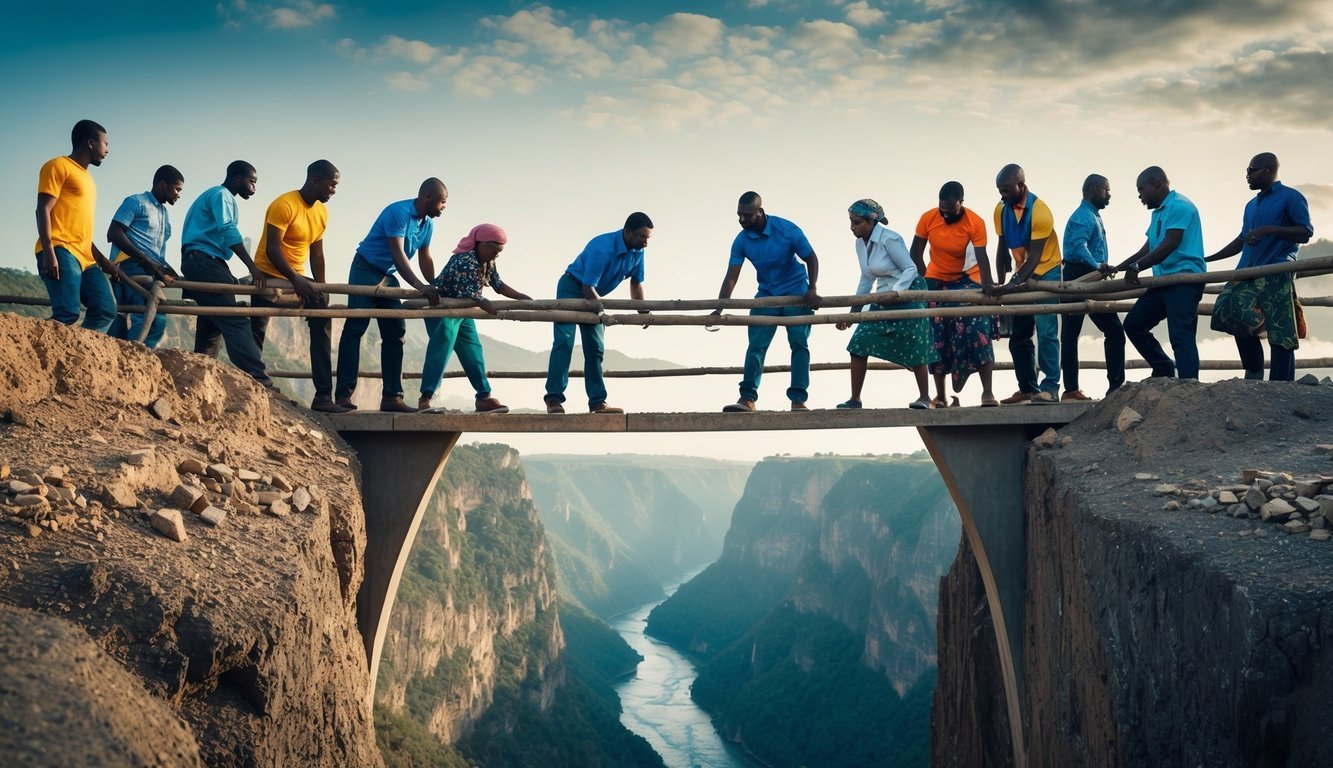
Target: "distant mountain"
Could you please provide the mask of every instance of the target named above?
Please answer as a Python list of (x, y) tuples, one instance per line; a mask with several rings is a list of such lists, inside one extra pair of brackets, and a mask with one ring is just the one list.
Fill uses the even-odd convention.
[(736, 507), (721, 557), (650, 613), (646, 632), (693, 653), (702, 660), (691, 696), (715, 716), (719, 731), (770, 766), (927, 766), (929, 759), (930, 708), (935, 676), (935, 621), (940, 580), (957, 550), (961, 525), (935, 468), (924, 454), (875, 458), (826, 457), (766, 459), (755, 468)]
[(734, 504), (739, 499), (752, 464), (685, 457), (618, 455), (592, 456), (536, 455), (523, 458), (532, 493), (554, 552), (560, 593), (606, 618), (663, 597), (662, 586), (679, 580), (684, 574), (714, 560), (719, 554)]

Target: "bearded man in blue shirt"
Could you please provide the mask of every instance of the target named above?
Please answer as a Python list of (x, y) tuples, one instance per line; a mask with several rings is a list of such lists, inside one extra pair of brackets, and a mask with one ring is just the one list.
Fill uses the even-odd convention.
[[(765, 214), (759, 194), (749, 190), (738, 201), (737, 216), (742, 229), (733, 242), (727, 271), (719, 293), (719, 299), (729, 299), (737, 283), (743, 263), (748, 260), (754, 265), (758, 284), (757, 298), (776, 296), (802, 296), (800, 305), (752, 308), (751, 316), (804, 316), (813, 314), (820, 301), (816, 288), (819, 266), (817, 256), (801, 229), (791, 221)], [(776, 325), (753, 325), (748, 327), (749, 346), (746, 353), (739, 401), (724, 407), (723, 412), (754, 412), (758, 389), (766, 353), (776, 333)], [(787, 325), (787, 336), (791, 351), (791, 383), (787, 393), (793, 412), (807, 412), (810, 360), (808, 341), (811, 327), (807, 325)], [(720, 308), (711, 313), (720, 316)]]
[[(1291, 381), (1295, 380), (1295, 350), (1299, 345), (1293, 275), (1288, 273), (1229, 283), (1217, 301), (1211, 327), (1233, 334), (1247, 379), (1263, 380), (1264, 352), (1258, 331), (1266, 331), (1271, 354), (1270, 381)], [(1278, 159), (1274, 154), (1265, 152), (1254, 156), (1246, 170), (1247, 184), (1258, 193), (1246, 204), (1241, 232), (1236, 238), (1205, 260), (1214, 261), (1241, 254), (1238, 269), (1295, 261), (1300, 244), (1307, 243), (1314, 234), (1307, 202), (1302, 194), (1278, 181)], [(1228, 322), (1228, 306), (1244, 305), (1261, 325), (1246, 328), (1244, 323)]]

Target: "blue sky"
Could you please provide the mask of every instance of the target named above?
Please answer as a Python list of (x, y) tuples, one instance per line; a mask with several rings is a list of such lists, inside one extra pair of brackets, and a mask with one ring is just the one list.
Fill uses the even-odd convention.
[[(9, 4), (0, 14), (9, 43), (0, 53), (0, 89), (5, 101), (0, 159), (0, 265), (31, 268), (35, 176), (41, 162), (68, 151), (69, 126), (87, 116), (108, 126), (112, 154), (95, 174), (100, 192), (96, 232), (102, 234), (120, 198), (145, 189), (156, 166), (171, 162), (187, 176), (182, 202), (172, 212), (178, 227), (193, 196), (219, 182), (227, 161), (243, 157), (259, 169), (259, 192), (242, 206), (242, 229), (257, 240), (266, 203), (301, 183), (305, 164), (325, 156), (343, 171), (326, 238), (331, 277), (341, 278), (361, 237), (385, 203), (411, 196), (422, 178), (439, 175), (451, 188), (450, 206), (439, 223), (439, 252), (479, 221), (499, 222), (512, 238), (499, 266), (507, 281), (532, 295), (552, 295), (557, 276), (591, 236), (617, 228), (630, 210), (646, 210), (656, 221), (646, 285), (650, 298), (715, 296), (735, 229), (734, 200), (749, 188), (763, 193), (767, 210), (800, 223), (822, 258), (822, 294), (850, 293), (857, 282), (845, 211), (850, 201), (870, 195), (885, 204), (892, 227), (908, 233), (947, 179), (965, 183), (968, 205), (990, 219), (996, 169), (1018, 161), (1061, 224), (1077, 204), (1082, 177), (1096, 171), (1111, 178), (1114, 200), (1105, 214), (1114, 259), (1136, 250), (1149, 216), (1133, 196), (1133, 176), (1150, 163), (1165, 166), (1176, 188), (1199, 204), (1210, 251), (1234, 236), (1247, 197), (1242, 170), (1256, 151), (1277, 152), (1285, 180), (1307, 192), (1321, 235), (1333, 209), (1333, 53), (1333, 4), (1316, 0), (1063, 1), (933, 0), (734, 0), (727, 2), (383, 4), (224, 0), (214, 4), (140, 2), (121, 8), (89, 3)], [(738, 364), (745, 344), (740, 331), (615, 329), (608, 343), (696, 364)], [(734, 381), (714, 377), (673, 407), (713, 408), (734, 398)], [(549, 330), (531, 324), (491, 323), (482, 331), (530, 348), (545, 348)], [(842, 360), (846, 336), (826, 327), (814, 333), (815, 360)], [(816, 379), (815, 404), (829, 406), (846, 397), (843, 375)], [(896, 378), (875, 377), (888, 405), (911, 399)], [(621, 404), (661, 410), (661, 395), (626, 392)], [(774, 406), (785, 383), (769, 382), (760, 404)], [(736, 295), (753, 289), (748, 271)], [(786, 362), (780, 341), (770, 355)]]

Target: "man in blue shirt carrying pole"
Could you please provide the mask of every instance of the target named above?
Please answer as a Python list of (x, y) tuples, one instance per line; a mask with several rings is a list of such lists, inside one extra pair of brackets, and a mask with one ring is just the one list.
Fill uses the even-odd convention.
[[(749, 190), (738, 201), (737, 216), (742, 229), (733, 242), (727, 271), (719, 293), (719, 299), (730, 299), (745, 260), (754, 264), (758, 285), (757, 298), (777, 296), (802, 296), (800, 305), (751, 308), (751, 316), (811, 316), (819, 304), (816, 286), (819, 268), (817, 256), (801, 229), (794, 222), (764, 213), (761, 196)], [(739, 401), (724, 407), (723, 412), (754, 412), (765, 356), (776, 332), (776, 325), (753, 325), (748, 327), (749, 346), (746, 353)], [(787, 337), (791, 350), (791, 382), (787, 394), (794, 412), (807, 412), (810, 360), (808, 341), (811, 327), (807, 325), (787, 325)], [(720, 308), (711, 313), (720, 316)]]
[[(177, 275), (166, 260), (166, 245), (173, 234), (167, 208), (179, 200), (184, 184), (183, 174), (172, 165), (162, 165), (155, 173), (150, 191), (126, 197), (117, 210), (108, 229), (107, 238), (112, 246), (111, 258), (127, 277), (146, 276), (170, 286)], [(146, 316), (140, 312), (130, 314), (128, 321), (118, 316), (111, 329), (111, 336), (138, 342)], [(116, 299), (120, 305), (144, 305), (143, 296), (122, 281), (114, 286)], [(166, 317), (158, 314), (153, 320), (143, 342), (149, 349), (155, 349), (162, 339), (166, 326)]]
[[(622, 229), (594, 237), (559, 279), (556, 299), (582, 298), (591, 304), (591, 311), (602, 315), (601, 298), (629, 278), (631, 299), (644, 300), (644, 250), (653, 231), (653, 221), (645, 213), (635, 212), (628, 217)], [(591, 413), (622, 414), (624, 409), (609, 406), (602, 371), (604, 352), (604, 328), (599, 324), (576, 324), (581, 337), (584, 359), (584, 381)], [(554, 323), (554, 341), (549, 358), (545, 402), (547, 413), (563, 413), (576, 323)]]
[[(1108, 260), (1107, 240), (1100, 212), (1109, 205), (1111, 197), (1109, 182), (1104, 176), (1091, 173), (1082, 184), (1083, 200), (1067, 222), (1064, 235), (1063, 280), (1073, 281), (1106, 267)], [(1125, 337), (1123, 327), (1117, 313), (1091, 313), (1086, 316), (1104, 334), (1104, 351), (1108, 382), (1108, 394), (1119, 388), (1125, 381)], [(1079, 314), (1065, 314), (1061, 321), (1061, 364), (1066, 387), (1061, 401), (1084, 401), (1092, 399), (1082, 392), (1079, 383), (1078, 341), (1085, 315)]]
[[(430, 247), (433, 231), (433, 219), (443, 214), (449, 192), (439, 178), (429, 178), (421, 184), (416, 198), (395, 202), (383, 209), (358, 247), (350, 267), (348, 282), (352, 285), (400, 287), (399, 275), (425, 296), (431, 306), (439, 306), (440, 294), (430, 283), (435, 273)], [(382, 410), (393, 412), (416, 412), (403, 399), (402, 373), (406, 322), (400, 318), (377, 318), (381, 340)], [(362, 338), (369, 326), (370, 318), (354, 317), (345, 321), (338, 344), (336, 405), (354, 411), (353, 395), (356, 389)], [(348, 295), (348, 309), (399, 309), (403, 303), (397, 298)], [(414, 255), (426, 280), (417, 277), (409, 263)]]
[[(1197, 312), (1204, 288), (1203, 282), (1149, 287), (1126, 316), (1123, 326), (1126, 336), (1152, 368), (1152, 376), (1198, 379), (1200, 366), (1197, 345)], [(1139, 174), (1136, 185), (1141, 202), (1152, 211), (1146, 242), (1135, 254), (1118, 266), (1130, 286), (1138, 286), (1138, 271), (1151, 267), (1155, 276), (1205, 272), (1201, 222), (1197, 209), (1192, 202), (1172, 189), (1163, 168), (1151, 166)], [(1174, 361), (1167, 356), (1151, 330), (1165, 318), (1169, 337), (1175, 357)]]
[[(1264, 354), (1258, 331), (1266, 331), (1271, 354), (1270, 381), (1291, 381), (1295, 380), (1295, 351), (1299, 344), (1293, 274), (1280, 274), (1229, 283), (1217, 301), (1211, 327), (1233, 334), (1247, 379), (1263, 380)], [(1248, 186), (1258, 194), (1246, 204), (1241, 232), (1236, 238), (1205, 260), (1214, 261), (1241, 254), (1240, 269), (1296, 260), (1299, 245), (1309, 241), (1313, 235), (1307, 200), (1302, 194), (1278, 181), (1278, 159), (1274, 154), (1265, 152), (1254, 156), (1246, 170)], [(1261, 325), (1251, 327), (1228, 322), (1228, 305), (1242, 304)]]

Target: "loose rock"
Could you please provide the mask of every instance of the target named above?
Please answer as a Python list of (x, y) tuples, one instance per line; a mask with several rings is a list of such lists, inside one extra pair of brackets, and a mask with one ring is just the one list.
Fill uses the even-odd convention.
[(1273, 522), (1281, 522), (1286, 520), (1297, 511), (1291, 504), (1284, 500), (1280, 499), (1275, 499), (1263, 504), (1259, 511), (1262, 520)]
[(171, 419), (173, 412), (171, 405), (165, 398), (159, 398), (151, 403), (148, 407), (149, 412), (161, 421), (167, 421)]
[(1139, 425), (1143, 420), (1143, 416), (1133, 409), (1128, 407), (1124, 407), (1117, 416), (1115, 422), (1116, 429), (1122, 433), (1127, 433)]
[(156, 511), (150, 517), (150, 521), (154, 528), (168, 537), (178, 542), (184, 542), (187, 537), (181, 511), (176, 509), (164, 508)]
[(202, 510), (199, 514), (202, 519), (209, 525), (215, 527), (220, 525), (225, 519), (227, 513), (223, 510), (215, 506), (209, 505)]
[(177, 465), (177, 472), (181, 474), (189, 474), (204, 475), (208, 467), (201, 460), (193, 458), (185, 458)]

